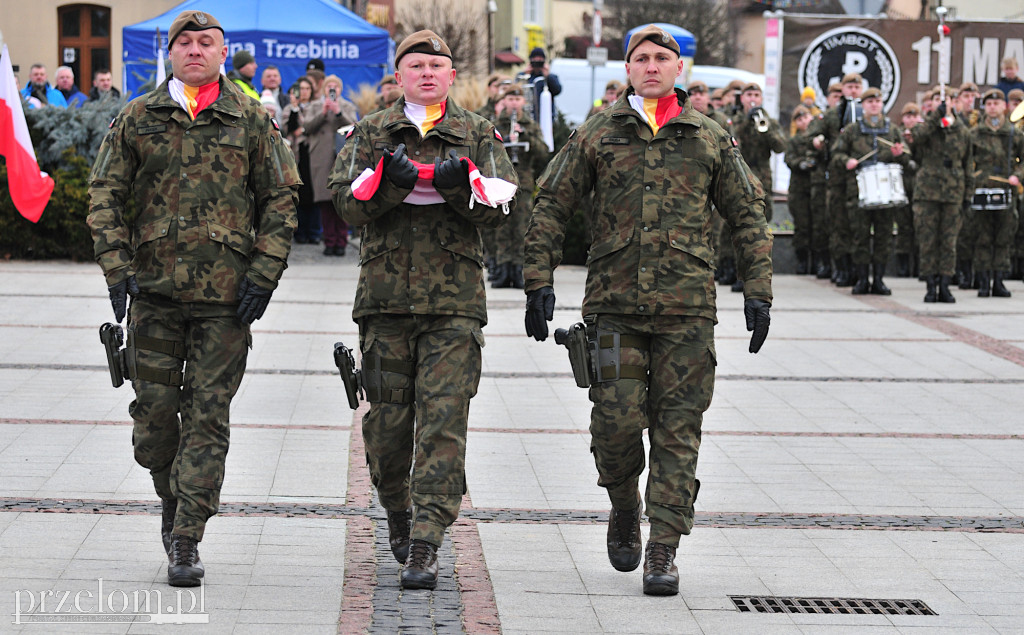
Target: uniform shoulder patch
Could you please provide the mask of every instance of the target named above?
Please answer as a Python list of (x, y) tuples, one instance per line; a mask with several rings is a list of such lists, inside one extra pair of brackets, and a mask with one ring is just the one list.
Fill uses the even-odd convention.
[(495, 127), (493, 130), (495, 136), (499, 141), (503, 142), (503, 138)]
[(270, 120), (275, 130), (279, 131), (280, 127), (278, 121), (273, 117), (272, 116)]
[(109, 124), (108, 129), (113, 127), (116, 121), (117, 121), (117, 117), (115, 116), (116, 117), (112, 118)]
[(351, 128), (346, 132), (345, 137), (347, 139), (352, 136), (352, 135), (354, 131), (354, 127), (352, 128)]
[(738, 147), (739, 145), (737, 141), (734, 136), (730, 136), (730, 142), (733, 147)]

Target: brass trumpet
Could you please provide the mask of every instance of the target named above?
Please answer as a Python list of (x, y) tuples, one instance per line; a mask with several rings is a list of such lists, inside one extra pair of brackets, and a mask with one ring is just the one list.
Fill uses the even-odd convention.
[(756, 130), (760, 133), (766, 133), (770, 127), (770, 122), (762, 107), (757, 107), (751, 114), (751, 118), (754, 123)]

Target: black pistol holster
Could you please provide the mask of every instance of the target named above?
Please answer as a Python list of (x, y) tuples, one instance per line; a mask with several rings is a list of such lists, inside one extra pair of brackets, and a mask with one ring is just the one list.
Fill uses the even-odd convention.
[(356, 368), (353, 351), (340, 342), (336, 342), (334, 346), (334, 359), (344, 385), (349, 405), (354, 410), (359, 407), (359, 398), (363, 396), (363, 389), (361, 379), (361, 372)]
[(123, 385), (125, 379), (131, 379), (134, 373), (130, 372), (130, 364), (133, 360), (126, 349), (122, 347), (124, 343), (124, 334), (121, 326), (113, 323), (104, 323), (99, 330), (100, 339), (105, 349), (108, 367), (113, 387), (117, 388)]
[(591, 352), (591, 343), (586, 332), (586, 327), (584, 323), (575, 323), (568, 329), (556, 329), (554, 333), (555, 342), (567, 348), (570, 362), (575, 380), (578, 386), (582, 388), (589, 388), (594, 382), (595, 376)]

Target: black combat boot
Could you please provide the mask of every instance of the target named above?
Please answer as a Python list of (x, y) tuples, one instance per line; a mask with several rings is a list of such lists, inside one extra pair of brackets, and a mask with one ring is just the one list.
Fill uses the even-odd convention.
[(924, 302), (929, 303), (936, 303), (938, 298), (937, 293), (937, 288), (939, 280), (939, 275), (930, 275), (926, 277), (926, 294), (924, 297)]
[(398, 562), (404, 564), (408, 558), (409, 550), (412, 514), (411, 510), (395, 511), (388, 510), (387, 513), (387, 521), (389, 533), (389, 541), (390, 547), (394, 556)]
[(991, 282), (990, 275), (991, 271), (979, 271), (977, 275), (978, 277), (978, 297), (989, 297), (991, 294)]
[(676, 549), (664, 544), (650, 541), (647, 545), (644, 559), (643, 590), (644, 594), (660, 596), (674, 595), (678, 593), (679, 579), (678, 569), (674, 564)]
[(499, 263), (496, 267), (496, 271), (495, 276), (491, 283), (491, 288), (503, 288), (508, 287), (511, 280), (511, 271), (512, 267), (511, 263)]
[(1004, 286), (1004, 280), (1005, 272), (1001, 270), (996, 270), (993, 275), (992, 294), (995, 297), (1011, 297), (1011, 292)]
[(177, 507), (177, 503), (176, 499), (167, 500), (161, 499), (162, 510), (161, 525), (161, 535), (165, 553), (170, 557), (171, 549), (171, 538), (174, 522)]
[(639, 566), (642, 554), (642, 539), (640, 528), (641, 507), (639, 503), (633, 510), (619, 510), (613, 507), (609, 515), (607, 534), (607, 549), (610, 562), (616, 570), (626, 572), (635, 570)]
[(435, 589), (438, 575), (437, 547), (431, 543), (417, 539), (411, 541), (408, 558), (400, 576), (400, 582), (403, 589)]
[(852, 294), (857, 295), (868, 294), (871, 288), (868, 273), (868, 264), (859, 264), (854, 266), (854, 270), (856, 281), (853, 285), (851, 291)]
[(198, 553), (198, 541), (188, 536), (174, 534), (171, 538), (171, 547), (169, 557), (169, 564), (167, 572), (169, 585), (177, 587), (192, 587), (200, 585), (201, 581), (204, 576), (205, 570)]
[(911, 276), (910, 258), (910, 254), (902, 253), (897, 253), (897, 276), (903, 278)]
[(962, 267), (959, 272), (959, 289), (968, 289), (975, 288), (974, 274), (972, 268), (972, 262), (968, 260), (961, 261)]
[(510, 287), (518, 289), (524, 289), (523, 265), (509, 265), (512, 269), (510, 283)]
[(796, 275), (806, 275), (808, 272), (808, 249), (796, 249)]
[(947, 275), (940, 275), (939, 280), (938, 301), (944, 303), (955, 303), (956, 301), (949, 288), (951, 277)]
[(487, 281), (491, 282), (497, 278), (498, 272), (498, 266), (496, 261), (494, 257), (487, 257), (485, 260), (485, 267), (487, 270)]
[(839, 270), (836, 277), (836, 285), (839, 287), (843, 287), (852, 286), (853, 282), (853, 275), (851, 262), (851, 258), (848, 254), (840, 257), (838, 264)]
[(877, 295), (891, 295), (891, 289), (885, 284), (883, 279), (885, 274), (886, 268), (885, 264), (874, 264), (872, 267), (872, 278), (871, 293)]
[(1011, 271), (1009, 279), (1017, 280), (1024, 279), (1024, 258), (1018, 257), (1013, 257), (1011, 260)]
[(831, 268), (828, 253), (824, 251), (815, 252), (815, 261), (816, 259), (815, 272), (816, 278), (821, 279), (829, 279), (831, 276)]
[(724, 258), (722, 261), (720, 271), (719, 282), (724, 285), (732, 285), (736, 280), (736, 271), (735, 260), (732, 258)]
[(730, 287), (732, 292), (742, 292), (744, 289), (744, 281), (738, 278)]

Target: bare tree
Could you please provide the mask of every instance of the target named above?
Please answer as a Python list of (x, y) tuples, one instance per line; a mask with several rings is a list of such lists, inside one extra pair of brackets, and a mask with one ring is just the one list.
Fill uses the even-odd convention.
[(675, 24), (691, 32), (696, 40), (695, 64), (732, 66), (735, 35), (729, 15), (727, 2), (721, 0), (606, 0), (606, 10), (610, 17), (609, 26), (613, 24), (621, 36), (634, 27), (654, 22)]
[(487, 19), (483, 3), (472, 3), (456, 0), (437, 0), (426, 5), (422, 4), (408, 3), (398, 12), (395, 27), (395, 40), (399, 41), (410, 34), (423, 29), (432, 30), (442, 38), (451, 50), (454, 66), (460, 73), (482, 75), (487, 73)]

